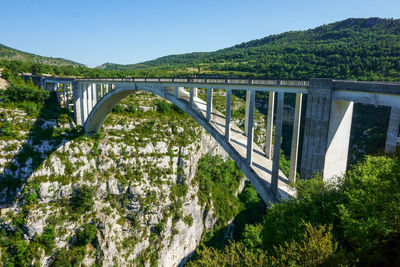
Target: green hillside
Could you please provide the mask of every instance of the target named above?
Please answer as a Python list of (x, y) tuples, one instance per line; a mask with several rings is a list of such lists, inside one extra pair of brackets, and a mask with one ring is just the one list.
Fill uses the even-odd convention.
[(60, 66), (74, 65), (75, 66), (82, 66), (84, 65), (73, 61), (61, 58), (57, 58), (47, 57), (37, 55), (21, 51), (8, 47), (4, 45), (0, 44), (0, 60), (13, 60), (26, 61), (44, 64)]
[(352, 18), (304, 31), (293, 31), (267, 37), (213, 52), (200, 53), (196, 52), (187, 54), (167, 56), (138, 64), (122, 65), (107, 63), (102, 65), (101, 69), (112, 70), (149, 70), (157, 68), (173, 70), (177, 72), (218, 75), (260, 76), (261, 77), (287, 79), (307, 79), (311, 77), (331, 77), (340, 79), (377, 80), (400, 80), (400, 20), (375, 18), (361, 19)]

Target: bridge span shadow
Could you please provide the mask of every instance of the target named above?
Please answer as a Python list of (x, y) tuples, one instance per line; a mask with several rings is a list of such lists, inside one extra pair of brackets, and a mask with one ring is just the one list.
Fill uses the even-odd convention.
[[(55, 93), (52, 93), (45, 102), (32, 126), (29, 131), (26, 138), (16, 154), (12, 158), (5, 166), (3, 171), (0, 175), (0, 208), (6, 208), (12, 205), (15, 201), (23, 186), (32, 175), (50, 155), (67, 142), (71, 141), (84, 133), (81, 127), (74, 127), (72, 118), (70, 112), (66, 109), (61, 108), (58, 103)], [(69, 124), (69, 129), (62, 130), (56, 126), (60, 123), (64, 123)]]

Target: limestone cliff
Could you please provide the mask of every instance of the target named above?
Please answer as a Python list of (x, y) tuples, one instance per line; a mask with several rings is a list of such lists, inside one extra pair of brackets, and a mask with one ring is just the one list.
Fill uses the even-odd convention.
[[(175, 266), (183, 263), (195, 249), (201, 239), (204, 229), (211, 229), (217, 220), (212, 208), (206, 210), (204, 205), (200, 205), (197, 194), (198, 186), (192, 182), (199, 158), (206, 153), (226, 156), (221, 147), (197, 124), (185, 114), (151, 94), (137, 93), (127, 98), (109, 115), (101, 132), (89, 138), (83, 135), (63, 116), (50, 120), (32, 118), (20, 110), (3, 109), (2, 123), (11, 122), (14, 134), (0, 140), (0, 199), (1, 211), (0, 228), (5, 236), (20, 228), (33, 253), (28, 264), (50, 265), (56, 261), (69, 260), (87, 266), (115, 266), (146, 265)], [(95, 225), (95, 236), (86, 244), (82, 240), (88, 225)], [(0, 259), (6, 253), (0, 249)], [(52, 239), (48, 246), (47, 239)]]

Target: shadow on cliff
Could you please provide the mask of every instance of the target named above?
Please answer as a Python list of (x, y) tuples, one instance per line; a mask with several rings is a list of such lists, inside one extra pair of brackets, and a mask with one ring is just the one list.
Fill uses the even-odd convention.
[[(6, 208), (13, 204), (27, 179), (34, 173), (49, 156), (61, 146), (67, 142), (81, 136), (83, 132), (81, 127), (74, 127), (72, 121), (73, 121), (71, 112), (64, 108), (61, 108), (57, 100), (56, 94), (52, 93), (41, 108), (37, 117), (26, 138), (18, 151), (6, 165), (3, 171), (0, 175), (0, 208)], [(69, 125), (63, 129), (57, 126), (58, 124)]]

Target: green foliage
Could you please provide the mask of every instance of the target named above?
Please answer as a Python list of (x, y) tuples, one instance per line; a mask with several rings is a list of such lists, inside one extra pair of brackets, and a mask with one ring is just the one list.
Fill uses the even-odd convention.
[(248, 249), (242, 243), (238, 242), (234, 242), (227, 246), (221, 251), (212, 247), (206, 247), (203, 244), (201, 248), (196, 250), (197, 256), (196, 260), (188, 262), (187, 267), (193, 267), (197, 266), (200, 267), (230, 266), (232, 267), (239, 266), (247, 267), (260, 266), (272, 266), (268, 262), (268, 256), (261, 250), (252, 251)]
[(85, 224), (81, 230), (78, 230), (77, 234), (76, 235), (76, 244), (79, 246), (85, 246), (90, 243), (94, 241), (96, 237), (97, 232), (97, 228), (95, 225), (91, 224)]
[(26, 83), (28, 84), (20, 83), (11, 83), (4, 93), (4, 101), (7, 102), (17, 102), (31, 101), (37, 103), (44, 103), (44, 102), (49, 96), (49, 92), (44, 90), (41, 90), (36, 87), (32, 84)]
[(163, 231), (165, 227), (164, 223), (160, 222), (161, 223), (156, 224), (152, 229), (151, 231), (157, 235), (160, 236), (162, 231)]
[(49, 252), (54, 248), (55, 244), (55, 228), (50, 226), (46, 226), (48, 227), (45, 227), (44, 231), (41, 237), (40, 238), (40, 242), (44, 245), (47, 252)]
[(165, 114), (170, 112), (171, 110), (171, 105), (169, 103), (164, 100), (160, 100), (156, 102), (156, 108), (157, 112), (162, 113), (160, 114)]
[[(297, 199), (290, 200), (275, 204), (268, 208), (262, 225), (251, 212), (258, 204), (257, 196), (251, 187), (246, 187), (239, 196), (245, 208), (239, 214), (235, 219), (235, 231), (240, 231), (234, 235), (236, 242), (227, 246), (222, 250), (206, 247), (197, 250), (197, 256), (191, 264), (209, 266), (213, 265), (232, 266), (236, 265), (245, 266), (342, 266), (355, 264), (363, 266), (389, 266), (400, 259), (400, 207), (400, 159), (381, 156), (367, 156), (365, 161), (355, 166), (336, 184), (327, 184), (319, 177), (305, 181), (300, 181), (296, 184), (298, 195)], [(252, 258), (250, 263), (245, 261)]]
[(50, 264), (51, 267), (62, 267), (79, 266), (83, 259), (86, 253), (86, 249), (83, 247), (79, 247), (75, 248), (71, 249), (73, 250), (69, 250), (65, 248), (58, 249), (54, 254), (53, 260)]
[[(203, 245), (201, 248), (196, 250), (197, 254), (196, 260), (188, 262), (188, 266), (280, 266), (346, 266), (347, 264), (343, 251), (338, 248), (338, 243), (333, 241), (333, 236), (331, 233), (331, 228), (321, 225), (314, 227), (310, 224), (305, 224), (306, 232), (304, 233), (303, 240), (298, 242), (292, 241), (276, 248), (275, 256), (269, 254), (262, 250), (257, 248), (249, 249), (249, 244), (238, 242), (233, 242), (226, 246), (222, 251), (214, 248), (208, 248)], [(257, 237), (257, 231), (252, 231), (253, 237)], [(250, 239), (245, 242), (251, 242)]]
[(12, 138), (18, 135), (17, 134), (15, 131), (13, 131), (11, 122), (7, 120), (3, 120), (5, 121), (0, 121), (0, 137), (8, 138)]
[(244, 230), (242, 234), (242, 241), (246, 248), (250, 249), (261, 248), (262, 241), (261, 236), (262, 225), (258, 224), (256, 225), (246, 224)]
[(224, 241), (224, 229), (232, 218), (240, 212), (241, 206), (239, 201), (235, 194), (237, 192), (240, 182), (243, 178), (243, 174), (232, 160), (225, 161), (219, 156), (214, 157), (209, 154), (207, 154), (199, 160), (194, 181), (199, 187), (198, 196), (201, 204), (206, 204), (206, 211), (210, 208), (211, 200), (218, 219), (213, 231), (207, 234), (204, 239), (207, 244), (218, 247), (222, 246)]
[(234, 194), (238, 187), (240, 182), (243, 177), (243, 173), (239, 169), (232, 160), (224, 161), (220, 156), (212, 157), (209, 153), (199, 160), (196, 173), (194, 180), (199, 186), (199, 190), (198, 195), (201, 203), (207, 203), (207, 205), (212, 201), (220, 223), (223, 225), (239, 212), (239, 202)]
[(76, 189), (74, 197), (72, 199), (72, 204), (76, 211), (86, 212), (92, 209), (94, 202), (95, 193), (95, 189), (86, 185), (82, 185), (82, 186)]
[(303, 236), (303, 240), (299, 241), (285, 242), (284, 246), (280, 246), (274, 250), (276, 250), (275, 255), (277, 255), (272, 265), (285, 266), (343, 266), (348, 264), (343, 250), (338, 248), (338, 243), (333, 241), (333, 236), (331, 232), (332, 227), (327, 227), (324, 225), (313, 226), (307, 222), (305, 225), (306, 231)]

